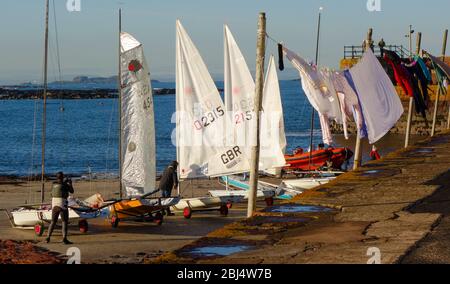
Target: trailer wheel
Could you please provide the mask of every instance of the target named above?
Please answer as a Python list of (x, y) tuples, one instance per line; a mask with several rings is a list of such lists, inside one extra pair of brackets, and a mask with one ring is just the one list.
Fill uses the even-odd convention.
[(43, 222), (39, 222), (35, 224), (34, 229), (36, 236), (42, 236), (44, 232), (44, 224)]
[(78, 222), (79, 230), (82, 233), (86, 233), (88, 230), (88, 224), (87, 220), (83, 219)]
[(113, 228), (117, 228), (119, 223), (119, 218), (115, 216), (112, 216), (110, 222), (111, 220), (111, 225)]
[(163, 221), (163, 214), (161, 212), (157, 212), (154, 217), (154, 221), (158, 226), (162, 225)]
[(228, 206), (224, 204), (222, 205), (221, 206), (219, 210), (221, 215), (223, 216), (227, 216), (228, 214)]
[(192, 209), (189, 207), (185, 207), (183, 210), (183, 215), (186, 219), (190, 219), (192, 215)]
[(274, 202), (274, 201), (273, 197), (269, 197), (265, 199), (266, 205), (269, 206), (273, 206)]

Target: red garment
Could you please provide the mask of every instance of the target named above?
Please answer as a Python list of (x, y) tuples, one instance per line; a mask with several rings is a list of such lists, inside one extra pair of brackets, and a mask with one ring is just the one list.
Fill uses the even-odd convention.
[(410, 97), (414, 97), (414, 92), (412, 83), (410, 79), (408, 71), (405, 67), (400, 64), (398, 64), (394, 63), (385, 53), (384, 58), (384, 60), (391, 66), (394, 71), (394, 76), (396, 80), (398, 85), (401, 86), (405, 93), (406, 94)]
[(370, 152), (370, 156), (372, 160), (379, 160), (381, 157), (378, 152), (377, 150), (373, 150)]

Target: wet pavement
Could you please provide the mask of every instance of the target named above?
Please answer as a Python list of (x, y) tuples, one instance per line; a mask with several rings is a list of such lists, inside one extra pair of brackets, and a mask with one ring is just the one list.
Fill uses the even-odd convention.
[[(286, 203), (273, 206), (256, 213), (254, 217), (229, 224), (182, 248), (157, 258), (154, 263), (245, 263), (277, 264), (288, 263), (450, 263), (450, 257), (450, 220), (450, 173), (450, 135), (446, 134), (420, 142), (413, 146), (390, 153), (378, 161), (373, 161), (356, 171), (347, 173), (327, 184), (308, 191)], [(228, 242), (235, 246), (251, 245), (254, 241), (254, 247), (226, 255), (217, 254), (213, 257), (195, 257), (185, 253), (186, 248), (193, 252), (206, 246), (214, 248)]]

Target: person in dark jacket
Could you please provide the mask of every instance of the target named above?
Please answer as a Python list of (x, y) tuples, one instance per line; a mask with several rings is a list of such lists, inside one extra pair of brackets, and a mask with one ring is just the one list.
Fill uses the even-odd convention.
[[(170, 165), (165, 169), (161, 177), (159, 185), (159, 189), (162, 193), (162, 197), (165, 198), (171, 197), (171, 195), (172, 189), (177, 187), (178, 185), (178, 181), (177, 170), (178, 162), (176, 161), (172, 161)], [(174, 215), (174, 214), (170, 212), (170, 208), (167, 208), (167, 215), (170, 216)]]
[(63, 172), (58, 172), (56, 176), (57, 180), (53, 183), (52, 188), (52, 220), (49, 228), (47, 237), (45, 241), (49, 244), (52, 233), (60, 215), (61, 215), (62, 224), (63, 244), (73, 244), (67, 239), (68, 223), (69, 216), (68, 205), (68, 198), (70, 193), (74, 193), (71, 179), (64, 180), (64, 176)]

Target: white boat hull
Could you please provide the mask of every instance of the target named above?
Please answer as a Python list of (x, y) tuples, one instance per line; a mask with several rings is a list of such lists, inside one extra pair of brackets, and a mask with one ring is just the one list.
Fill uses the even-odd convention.
[(285, 187), (303, 192), (305, 190), (311, 189), (320, 185), (325, 184), (336, 178), (337, 177), (323, 177), (321, 178), (311, 178), (291, 179), (283, 180), (282, 183)]
[[(236, 197), (238, 196), (247, 201), (249, 192), (248, 190), (212, 190), (208, 192), (212, 195), (210, 196), (223, 197)], [(275, 190), (257, 190), (257, 199), (261, 200), (268, 198), (274, 197), (276, 194)]]
[[(18, 208), (10, 212), (11, 213), (13, 220), (15, 226), (22, 227), (32, 227), (38, 223), (43, 221), (46, 222), (51, 222), (52, 216), (52, 209), (38, 209), (22, 208)], [(77, 220), (81, 218), (79, 214), (78, 214), (73, 210), (69, 208), (69, 221)], [(59, 215), (59, 221), (61, 218)]]
[(224, 204), (230, 203), (234, 203), (238, 202), (243, 198), (240, 196), (204, 196), (206, 197), (188, 198), (182, 199), (175, 205), (170, 208), (174, 210), (179, 211), (184, 210), (184, 208), (188, 207), (192, 209), (205, 209), (210, 208), (219, 207)]

